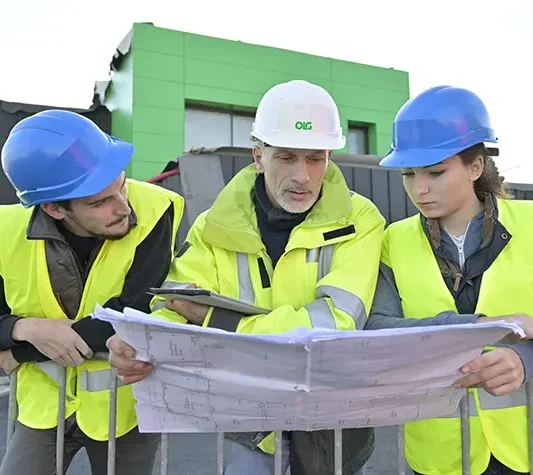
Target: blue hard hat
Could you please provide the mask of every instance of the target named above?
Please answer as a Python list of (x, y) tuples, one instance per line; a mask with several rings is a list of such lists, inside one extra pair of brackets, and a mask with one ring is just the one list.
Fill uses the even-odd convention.
[(393, 142), (390, 150), (380, 162), (381, 166), (391, 168), (410, 168), (434, 165), (476, 144), (488, 142), (497, 143), (497, 139), (491, 126), (489, 114), (484, 104), (478, 96), (468, 90), (449, 86), (438, 86), (426, 90), (403, 105), (396, 116), (393, 128)]
[(47, 110), (33, 115), (20, 121), (11, 131), (2, 149), (2, 166), (9, 180), (17, 191), (17, 195), (24, 206), (29, 207), (42, 203), (59, 201), (95, 195), (109, 186), (125, 169), (132, 157), (134, 149), (133, 145), (106, 134), (91, 120), (79, 114), (63, 110)]

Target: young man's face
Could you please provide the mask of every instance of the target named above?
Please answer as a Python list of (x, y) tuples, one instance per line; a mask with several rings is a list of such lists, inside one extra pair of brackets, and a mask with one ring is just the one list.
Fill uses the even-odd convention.
[(268, 147), (255, 147), (254, 152), (254, 158), (256, 166), (259, 172), (264, 173), (267, 194), (274, 205), (292, 213), (301, 213), (309, 210), (318, 199), (330, 157), (330, 151)]
[(82, 236), (91, 236), (114, 240), (124, 237), (129, 231), (129, 216), (131, 212), (127, 199), (127, 191), (124, 171), (108, 187), (98, 194), (84, 198), (70, 200), (70, 210), (55, 203), (41, 205), (44, 211), (54, 218), (62, 221), (69, 230), (75, 234)]

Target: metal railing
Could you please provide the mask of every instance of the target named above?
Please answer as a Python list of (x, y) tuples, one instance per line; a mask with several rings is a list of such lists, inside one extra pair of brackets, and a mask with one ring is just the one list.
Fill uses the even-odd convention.
[[(108, 453), (107, 470), (107, 475), (115, 475), (116, 463), (116, 424), (118, 379), (112, 369), (109, 383), (110, 395)], [(65, 406), (66, 400), (66, 380), (67, 368), (65, 368), (59, 381), (59, 393), (58, 418), (56, 442), (56, 473), (64, 473)], [(461, 423), (462, 475), (470, 475), (470, 452), (469, 407), (468, 390), (466, 396), (462, 398), (459, 406)], [(6, 448), (13, 435), (17, 411), (16, 391), (17, 383), (17, 370), (9, 376), (9, 389), (0, 390), (0, 396), (9, 394), (9, 401)], [(334, 475), (342, 475), (343, 458), (342, 451), (343, 446), (341, 429), (334, 429)], [(533, 431), (533, 380), (526, 383), (526, 389), (528, 413), (529, 443), (530, 460), (533, 461), (533, 444), (531, 438)], [(398, 475), (404, 475), (408, 474), (408, 467), (405, 457), (405, 433), (403, 425), (398, 427)], [(168, 475), (169, 447), (168, 434), (162, 433), (160, 444), (160, 475)], [(274, 459), (275, 475), (283, 475), (282, 431), (275, 431), (275, 452)], [(224, 475), (224, 433), (219, 432), (217, 436), (217, 475)], [(108, 353), (96, 353), (92, 359), (108, 361)], [(529, 473), (533, 475), (533, 466)]]
[[(465, 390), (466, 394), (461, 400), (459, 406), (460, 416), (461, 438), (462, 471), (462, 475), (470, 475), (470, 433), (469, 416), (470, 412), (468, 391)], [(532, 438), (533, 432), (533, 380), (529, 380), (525, 385), (527, 406), (528, 410), (528, 438), (530, 466), (529, 474), (533, 475), (533, 442)], [(398, 433), (398, 459), (399, 475), (407, 475), (407, 463), (405, 457), (405, 434), (404, 427), (400, 425)]]

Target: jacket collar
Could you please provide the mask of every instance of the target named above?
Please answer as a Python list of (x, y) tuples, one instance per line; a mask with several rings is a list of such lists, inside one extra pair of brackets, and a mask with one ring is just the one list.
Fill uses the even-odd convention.
[[(497, 199), (494, 194), (486, 193), (480, 193), (480, 198), (482, 201), (483, 209), (478, 218), (483, 220), (482, 227), (482, 237), (481, 248), (484, 248), (492, 242), (494, 231), (497, 221), (498, 216)], [(422, 226), (433, 248), (437, 251), (440, 247), (442, 242), (441, 237), (442, 230), (438, 219), (429, 219), (420, 214)]]
[[(233, 178), (220, 193), (206, 215), (206, 222), (202, 238), (210, 244), (230, 250), (239, 252), (258, 253), (264, 246), (258, 228), (252, 194), (257, 175), (256, 165), (251, 164), (236, 174)], [(338, 222), (344, 224), (352, 217), (352, 205), (350, 193), (341, 170), (330, 160), (323, 183), (321, 195), (301, 225), (303, 227), (316, 227), (334, 224)]]

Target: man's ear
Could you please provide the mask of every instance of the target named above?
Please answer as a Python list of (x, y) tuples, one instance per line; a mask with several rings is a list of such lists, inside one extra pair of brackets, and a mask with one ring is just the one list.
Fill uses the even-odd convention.
[(263, 159), (263, 155), (264, 151), (262, 147), (255, 145), (252, 151), (252, 152), (255, 164), (257, 169), (260, 173), (264, 173)]
[(61, 206), (58, 205), (60, 204), (54, 203), (44, 203), (40, 205), (42, 210), (46, 213), (53, 218), (57, 220), (61, 220), (65, 218), (66, 216), (65, 212)]

